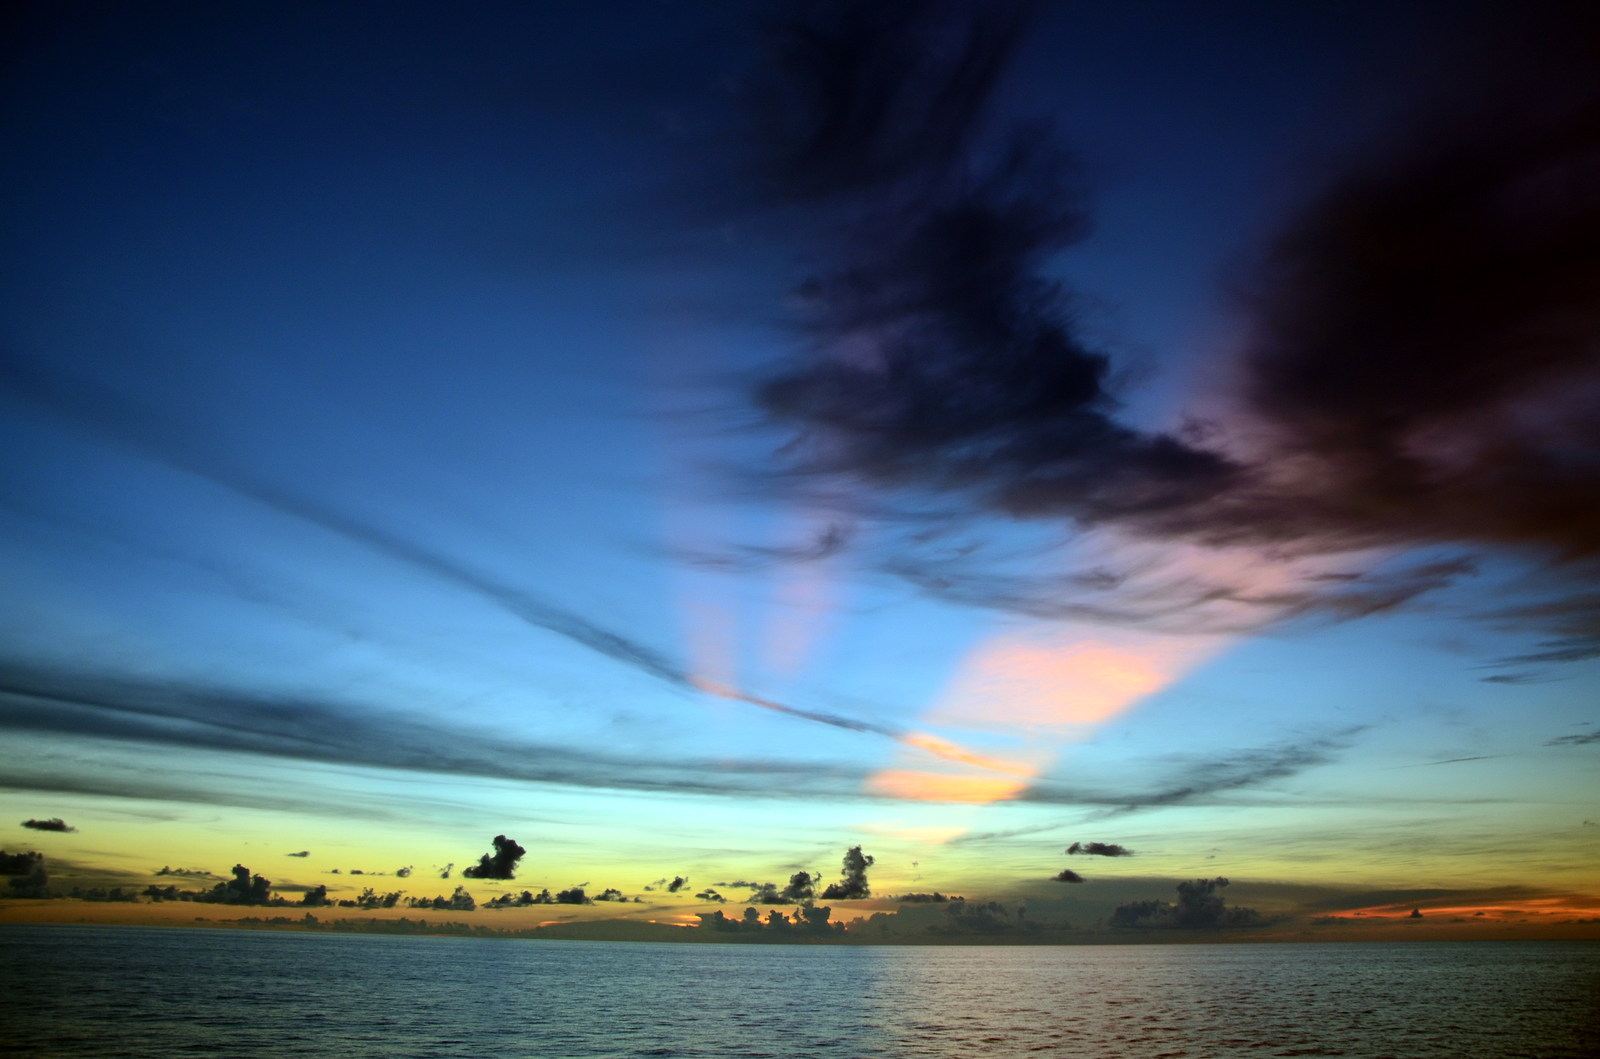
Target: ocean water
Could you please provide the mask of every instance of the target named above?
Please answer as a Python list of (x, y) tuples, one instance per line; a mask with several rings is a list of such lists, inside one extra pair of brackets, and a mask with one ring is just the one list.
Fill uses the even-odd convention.
[(1600, 1055), (1600, 944), (1549, 942), (1252, 945), (853, 947), (605, 943), (265, 932), (17, 925), (0, 927), (0, 1053), (30, 1056), (111, 1057), (235, 1056), (242, 1057), (725, 1057), (1140, 1057), (1327, 1056), (1575, 1057)]

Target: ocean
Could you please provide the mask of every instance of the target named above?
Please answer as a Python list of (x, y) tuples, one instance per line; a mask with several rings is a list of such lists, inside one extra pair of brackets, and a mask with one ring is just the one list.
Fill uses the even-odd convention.
[(160, 928), (0, 925), (0, 1051), (9, 1055), (159, 1059), (187, 1055), (252, 1057), (682, 1057), (1135, 1057), (1334, 1056), (1575, 1057), (1600, 1055), (1600, 943), (1556, 942), (881, 947), (583, 942)]

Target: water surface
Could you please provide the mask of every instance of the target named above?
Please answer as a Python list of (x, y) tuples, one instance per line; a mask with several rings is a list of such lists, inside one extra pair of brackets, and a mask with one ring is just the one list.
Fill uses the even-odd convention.
[(395, 1057), (939, 1057), (1102, 1057), (1361, 1056), (1556, 1057), (1593, 1055), (1600, 1028), (1600, 943), (1498, 942), (1388, 944), (882, 947), (648, 944), (31, 925), (0, 927), (0, 1010), (6, 1052), (21, 1055), (154, 1059), (180, 1055)]

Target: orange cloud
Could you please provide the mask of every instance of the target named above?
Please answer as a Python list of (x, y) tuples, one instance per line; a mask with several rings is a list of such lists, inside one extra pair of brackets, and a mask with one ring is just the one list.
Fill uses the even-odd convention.
[(1163, 688), (1214, 651), (1214, 641), (1124, 634), (1116, 639), (1104, 637), (1066, 642), (1034, 633), (1030, 635), (1006, 634), (986, 641), (969, 654), (930, 720), (940, 723), (989, 728), (1081, 728), (1105, 722)]
[(949, 741), (927, 733), (911, 732), (902, 737), (901, 742), (926, 751), (940, 758), (989, 770), (1022, 775), (1030, 777), (1037, 774), (1037, 768), (1029, 764), (1001, 759), (978, 754)]
[(1583, 918), (1600, 917), (1600, 899), (1570, 895), (1559, 895), (1539, 898), (1520, 898), (1451, 904), (1393, 904), (1372, 906), (1344, 911), (1326, 918), (1358, 922), (1364, 919), (1387, 919), (1410, 918), (1413, 908), (1419, 909), (1425, 918), (1463, 917), (1494, 919), (1542, 917)]
[(1029, 786), (1032, 776), (990, 776), (966, 775), (898, 769), (880, 771), (868, 781), (867, 788), (871, 792), (904, 800), (985, 804), (1014, 798)]

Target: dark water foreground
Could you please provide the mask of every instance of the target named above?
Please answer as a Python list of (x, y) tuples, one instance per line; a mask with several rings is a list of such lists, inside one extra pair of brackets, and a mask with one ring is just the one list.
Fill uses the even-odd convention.
[(0, 1053), (33, 1056), (110, 1057), (234, 1056), (443, 1057), (821, 1056), (955, 1057), (1080, 1056), (1087, 1057), (1350, 1056), (1560, 1057), (1600, 1055), (1600, 943), (1514, 942), (1086, 947), (785, 947), (572, 942), (29, 925), (0, 927)]

